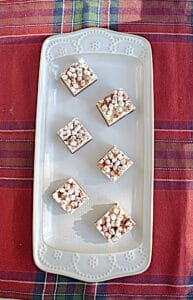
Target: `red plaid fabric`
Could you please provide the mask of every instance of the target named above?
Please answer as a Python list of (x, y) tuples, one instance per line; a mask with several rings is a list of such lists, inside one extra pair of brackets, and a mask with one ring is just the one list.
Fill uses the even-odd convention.
[[(193, 38), (192, 34), (193, 14), (193, 1), (187, 0), (152, 0), (104, 0), (82, 1), (16, 0), (16, 1), (0, 1), (0, 59), (1, 63), (0, 84), (0, 211), (0, 297), (15, 299), (121, 299), (170, 299), (184, 299), (193, 297), (193, 223), (193, 209), (192, 205), (193, 193), (193, 109), (192, 101), (193, 93)], [(119, 31), (137, 34), (145, 37), (150, 41), (153, 51), (154, 76), (155, 122), (154, 216), (153, 253), (151, 266), (144, 274), (98, 283), (87, 283), (64, 277), (42, 272), (34, 264), (32, 257), (32, 202), (34, 141), (38, 73), (41, 45), (46, 37), (56, 33), (67, 32), (91, 26), (104, 27)]]

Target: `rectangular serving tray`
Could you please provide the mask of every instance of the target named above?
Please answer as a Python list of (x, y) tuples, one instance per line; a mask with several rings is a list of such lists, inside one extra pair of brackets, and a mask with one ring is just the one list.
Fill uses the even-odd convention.
[[(104, 29), (92, 28), (78, 31), (73, 33), (57, 35), (47, 38), (42, 47), (40, 63), (36, 129), (34, 175), (33, 228), (33, 254), (36, 265), (42, 270), (71, 277), (90, 282), (97, 282), (119, 277), (138, 274), (146, 270), (150, 264), (152, 248), (153, 188), (153, 120), (153, 78), (151, 46), (147, 40), (138, 36), (120, 33)], [(116, 201), (136, 223), (133, 230), (125, 235), (115, 244), (108, 243), (96, 230), (94, 224)], [(128, 115), (109, 128), (96, 107), (97, 101), (108, 95), (111, 91), (121, 87), (125, 89), (136, 107), (135, 111)], [(74, 98), (60, 80), (60, 74), (67, 66), (83, 57), (98, 76), (98, 80)], [(52, 193), (70, 177), (73, 177), (91, 198), (75, 212), (71, 216), (65, 213), (52, 198)], [(98, 160), (114, 145), (118, 146), (128, 156), (134, 161), (134, 165), (115, 183), (106, 178), (96, 166)], [(72, 155), (55, 133), (74, 117), (79, 118), (91, 134), (94, 140)]]

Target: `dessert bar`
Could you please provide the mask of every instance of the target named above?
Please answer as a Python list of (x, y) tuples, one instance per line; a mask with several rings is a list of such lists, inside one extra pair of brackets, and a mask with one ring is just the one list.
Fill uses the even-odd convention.
[(57, 133), (61, 139), (67, 147), (73, 154), (75, 152), (87, 143), (92, 140), (92, 136), (90, 134), (80, 121), (76, 118), (74, 118), (74, 119), (64, 126), (64, 128), (59, 129)]
[(76, 95), (93, 83), (97, 80), (97, 77), (93, 70), (90, 68), (83, 58), (81, 58), (76, 62), (72, 64), (65, 70), (60, 74), (61, 79), (63, 82), (68, 88), (74, 97)]
[(73, 178), (69, 178), (64, 184), (53, 193), (53, 197), (56, 202), (60, 205), (63, 210), (69, 213), (72, 213), (86, 201), (90, 199), (89, 198), (83, 190)]
[(115, 242), (119, 240), (125, 233), (132, 229), (135, 224), (136, 224), (131, 218), (127, 216), (123, 209), (122, 209), (118, 203), (115, 203), (112, 208), (103, 215), (96, 223), (96, 227), (98, 231), (102, 234), (104, 238), (111, 242)]
[(108, 126), (110, 126), (121, 119), (122, 118), (133, 111), (134, 111), (135, 108), (127, 94), (125, 90), (121, 88), (115, 90), (107, 96), (102, 100), (99, 100), (96, 105), (101, 114), (106, 122)]
[(102, 173), (106, 175), (110, 180), (115, 181), (126, 172), (126, 171), (133, 163), (133, 161), (127, 157), (124, 153), (115, 146), (109, 150), (104, 156), (102, 159), (101, 158), (97, 164), (97, 165), (102, 172)]

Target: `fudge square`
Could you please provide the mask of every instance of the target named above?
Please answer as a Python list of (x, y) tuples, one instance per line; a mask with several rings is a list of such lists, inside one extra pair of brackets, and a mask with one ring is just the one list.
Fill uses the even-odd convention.
[(97, 77), (93, 70), (91, 69), (83, 58), (81, 58), (76, 62), (70, 65), (67, 69), (63, 71), (60, 75), (62, 81), (68, 88), (74, 97), (76, 95), (93, 83), (97, 80)]
[(60, 205), (63, 210), (69, 213), (72, 213), (78, 208), (86, 201), (90, 199), (89, 198), (83, 190), (73, 178), (69, 178), (63, 185), (54, 192), (52, 196), (53, 196), (54, 200)]
[(109, 127), (115, 123), (125, 116), (135, 110), (135, 108), (125, 90), (121, 88), (115, 90), (104, 98), (103, 100), (99, 100), (96, 105), (99, 111), (103, 117)]
[(123, 209), (122, 209), (118, 203), (115, 203), (112, 208), (103, 215), (96, 223), (96, 229), (102, 234), (104, 238), (111, 242), (115, 242), (119, 240), (123, 235), (133, 228), (136, 224), (131, 218), (127, 216)]
[(118, 149), (119, 148), (115, 146), (109, 150), (104, 156), (103, 158), (98, 161), (97, 165), (102, 172), (104, 174), (111, 180), (115, 182), (119, 177), (123, 175), (130, 166), (132, 166), (133, 162), (133, 161), (126, 156), (122, 151)]
[(87, 143), (92, 140), (92, 136), (90, 134), (80, 121), (76, 118), (74, 118), (74, 119), (64, 126), (64, 128), (59, 129), (57, 133), (61, 139), (67, 147), (73, 154), (75, 152)]

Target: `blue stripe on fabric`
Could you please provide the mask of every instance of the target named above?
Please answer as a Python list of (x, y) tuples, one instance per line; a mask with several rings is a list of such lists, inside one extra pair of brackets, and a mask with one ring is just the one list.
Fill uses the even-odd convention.
[(154, 127), (157, 129), (169, 129), (167, 130), (171, 129), (178, 130), (178, 129), (183, 130), (193, 130), (193, 121), (167, 121), (163, 120), (163, 121), (158, 120), (154, 122)]
[(192, 34), (188, 35), (185, 34), (181, 35), (174, 34), (170, 35), (165, 34), (161, 35), (157, 34), (149, 34), (147, 33), (142, 36), (146, 37), (147, 36), (150, 41), (155, 42), (171, 42), (188, 43), (192, 43), (193, 41), (193, 36)]
[[(33, 298), (31, 299), (35, 300), (39, 300), (42, 299), (42, 296), (44, 288), (46, 273), (42, 273), (44, 272), (40, 273), (37, 273), (36, 276), (34, 285)], [(38, 283), (40, 282), (40, 284), (36, 284)]]
[(89, 5), (89, 4), (84, 2), (83, 9), (83, 14), (88, 13), (94, 13), (96, 9), (96, 13), (97, 12), (97, 8), (93, 8), (90, 6)]
[(190, 286), (189, 291), (187, 297), (187, 299), (193, 299), (193, 262), (192, 260), (192, 265), (190, 273), (189, 284)]
[(118, 16), (118, 7), (110, 7), (110, 14), (117, 14)]
[(99, 300), (105, 300), (106, 299), (105, 296), (101, 296), (106, 294), (106, 289), (107, 285), (104, 281), (102, 286), (101, 284), (97, 286), (97, 295), (96, 299)]
[[(161, 283), (161, 284), (182, 285), (188, 285), (191, 279), (191, 284), (193, 284), (193, 265), (191, 273), (190, 271), (191, 277), (190, 279), (190, 275), (177, 276), (173, 275), (160, 275), (156, 274), (150, 275), (140, 275), (140, 279), (138, 275), (134, 275), (129, 277), (124, 277), (120, 279), (114, 279), (113, 282), (119, 284), (120, 282), (127, 283), (138, 283), (147, 284), (150, 282), (153, 284), (157, 284)], [(45, 274), (43, 271), (42, 273), (38, 272), (37, 274), (21, 272), (13, 272), (11, 273), (12, 277), (11, 279), (15, 281), (17, 283), (18, 279), (20, 281), (22, 280), (27, 281), (32, 284), (38, 283), (43, 285), (44, 283), (45, 278)], [(63, 275), (58, 275), (58, 284), (64, 285), (69, 284), (76, 284), (77, 281), (80, 284), (84, 285), (84, 282), (69, 277), (61, 276)], [(0, 278), (3, 280), (7, 280), (8, 283), (10, 279), (10, 273), (8, 272), (0, 272)], [(107, 282), (100, 282), (97, 287), (97, 291), (101, 291), (101, 293), (103, 293), (103, 289), (101, 287), (107, 284), (105, 283)], [(49, 282), (55, 283), (55, 278), (53, 274), (52, 273), (53, 279), (49, 279)], [(48, 272), (48, 276), (50, 275)]]
[(55, 0), (54, 11), (54, 12), (53, 29), (54, 33), (60, 33), (61, 31), (62, 22), (63, 6), (63, 0)]
[(155, 181), (154, 184), (154, 190), (185, 190), (183, 191), (193, 190), (193, 180), (192, 182), (186, 181), (169, 181), (165, 180), (167, 181)]
[[(160, 34), (153, 34), (147, 33), (145, 34), (140, 34), (140, 35), (145, 37), (151, 42), (169, 42), (184, 43), (188, 44), (193, 42), (193, 35), (187, 35), (186, 33), (179, 35), (172, 34), (170, 35), (164, 34), (158, 35)], [(3, 36), (0, 40), (0, 45), (3, 44), (3, 45), (8, 44), (13, 44), (17, 45), (17, 44), (38, 43), (43, 42), (43, 41), (47, 35), (46, 33), (45, 36), (38, 36), (23, 38), (25, 37), (16, 37), (18, 38), (12, 37), (4, 39)], [(98, 21), (93, 21), (83, 20), (82, 23), (83, 28), (84, 26), (88, 27), (90, 23), (98, 25)], [(117, 21), (114, 23), (111, 19), (110, 22), (110, 28), (116, 30), (118, 27)], [(62, 30), (61, 29), (61, 21), (55, 23), (56, 26), (58, 31)], [(124, 31), (124, 29), (120, 27), (121, 30)], [(135, 32), (131, 32), (134, 33), (135, 35)], [(61, 18), (62, 20), (62, 15)]]
[(191, 19), (192, 31), (193, 33), (193, 0), (191, 0)]
[[(96, 295), (95, 299), (98, 300), (107, 300), (106, 293), (104, 293), (104, 296), (99, 295), (101, 296)], [(110, 299), (110, 298), (109, 297), (109, 299)]]
[(118, 30), (118, 17), (119, 13), (118, 9), (119, 5), (119, 1), (115, 0), (111, 0), (110, 3), (109, 20), (109, 28), (113, 30)]
[(35, 121), (0, 121), (0, 130), (25, 130), (25, 129), (29, 130), (33, 130), (35, 127)]

